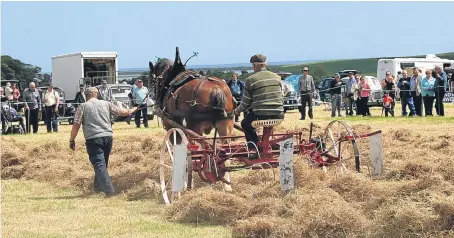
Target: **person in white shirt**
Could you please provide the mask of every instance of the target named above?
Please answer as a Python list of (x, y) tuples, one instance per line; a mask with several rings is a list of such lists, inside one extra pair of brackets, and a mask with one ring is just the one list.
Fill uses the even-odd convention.
[(99, 89), (99, 97), (98, 99), (109, 101), (110, 101), (111, 98), (110, 97), (109, 89), (107, 83), (107, 81), (106, 80), (102, 80), (102, 85)]
[(6, 85), (5, 90), (5, 96), (9, 99), (7, 100), (12, 100), (13, 98), (13, 89), (11, 87), (11, 83), (8, 82)]
[(46, 123), (47, 127), (47, 132), (49, 133), (53, 130), (54, 132), (58, 132), (58, 122), (57, 118), (58, 114), (59, 98), (59, 93), (54, 90), (52, 85), (48, 85), (48, 90), (44, 93), (43, 97), (43, 101), (45, 106)]

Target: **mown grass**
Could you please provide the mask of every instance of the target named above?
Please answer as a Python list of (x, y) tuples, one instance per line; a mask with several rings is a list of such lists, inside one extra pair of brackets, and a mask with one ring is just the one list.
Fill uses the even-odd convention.
[[(68, 147), (70, 126), (62, 125), (58, 134), (45, 134), (45, 127), (41, 126), (38, 135), (6, 136), (1, 137), (2, 173), (2, 237), (231, 237), (283, 237), (308, 236), (331, 237), (340, 235), (351, 236), (364, 235), (368, 237), (412, 237), (417, 236), (436, 237), (452, 235), (454, 214), (454, 179), (452, 166), (454, 155), (452, 129), (454, 122), (454, 105), (446, 104), (446, 117), (424, 117), (406, 118), (400, 117), (400, 104), (396, 104), (396, 118), (380, 117), (381, 110), (377, 108), (371, 109), (373, 117), (340, 117), (360, 133), (382, 129), (385, 173), (381, 179), (371, 179), (367, 173), (368, 158), (363, 158), (363, 174), (349, 173), (343, 176), (331, 173), (324, 175), (320, 170), (308, 168), (299, 157), (295, 157), (296, 190), (288, 195), (280, 194), (277, 170), (277, 182), (272, 170), (262, 171), (242, 171), (232, 175), (234, 193), (226, 194), (219, 189), (219, 184), (211, 187), (197, 180), (196, 189), (185, 194), (180, 202), (170, 208), (164, 206), (156, 185), (158, 181), (159, 153), (164, 132), (155, 119), (148, 129), (136, 129), (133, 124), (119, 123), (114, 124), (114, 143), (109, 170), (115, 187), (121, 194), (108, 200), (101, 195), (90, 194), (93, 177), (93, 172), (85, 151), (82, 130), (76, 141), (77, 149), (74, 153)], [(321, 130), (332, 120), (329, 112), (317, 107), (314, 112), (314, 120), (299, 121), (299, 111), (290, 111), (277, 131), (297, 130), (306, 133), (311, 121)], [(361, 155), (368, 154), (368, 139), (360, 142)]]
[(40, 237), (176, 237), (230, 237), (230, 230), (221, 226), (188, 225), (172, 223), (163, 219), (164, 207), (153, 200), (126, 201), (122, 196), (107, 199), (100, 195), (86, 195), (81, 190), (59, 188), (47, 183), (19, 180), (3, 180), (2, 185), (2, 237), (25, 237), (29, 238)]

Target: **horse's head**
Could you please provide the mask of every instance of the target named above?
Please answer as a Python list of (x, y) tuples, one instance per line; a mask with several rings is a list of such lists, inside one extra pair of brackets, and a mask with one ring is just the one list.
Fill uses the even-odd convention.
[(179, 48), (177, 46), (176, 51), (175, 62), (173, 62), (167, 58), (159, 59), (154, 66), (152, 62), (149, 62), (150, 73), (150, 77), (151, 81), (164, 80), (165, 84), (167, 84), (180, 73), (186, 70), (181, 60), (179, 52)]
[(151, 81), (154, 82), (163, 80), (165, 78), (172, 68), (173, 66), (173, 62), (170, 60), (166, 58), (162, 58), (164, 59), (159, 59), (154, 65), (150, 60), (149, 65), (149, 70), (150, 68), (149, 74)]

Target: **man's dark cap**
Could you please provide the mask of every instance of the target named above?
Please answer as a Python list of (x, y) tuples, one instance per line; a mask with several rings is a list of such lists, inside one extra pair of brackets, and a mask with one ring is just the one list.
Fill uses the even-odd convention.
[(253, 56), (252, 56), (250, 60), (250, 63), (262, 63), (266, 62), (266, 56), (261, 54), (257, 54)]
[(140, 79), (135, 80), (137, 81), (140, 82), (144, 82)]

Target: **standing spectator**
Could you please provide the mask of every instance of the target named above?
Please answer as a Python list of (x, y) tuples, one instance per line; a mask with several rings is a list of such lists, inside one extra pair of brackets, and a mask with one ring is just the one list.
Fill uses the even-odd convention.
[[(353, 110), (354, 94), (354, 90), (356, 86), (356, 80), (353, 76), (353, 72), (349, 72), (348, 74), (349, 80), (347, 81), (346, 96), (348, 97), (346, 97), (348, 105), (348, 106), (346, 109), (346, 115), (349, 116), (353, 116)], [(335, 77), (339, 77), (340, 79), (340, 75), (338, 74), (337, 73)]]
[(106, 196), (110, 196), (115, 195), (115, 190), (111, 182), (111, 180), (107, 170), (109, 158), (112, 147), (112, 136), (113, 132), (111, 122), (111, 115), (118, 116), (127, 116), (137, 110), (137, 108), (128, 109), (128, 110), (119, 108), (109, 101), (98, 100), (98, 89), (94, 87), (89, 87), (86, 93), (87, 102), (80, 105), (77, 110), (75, 115), (70, 138), (70, 149), (75, 150), (75, 140), (81, 125), (83, 126), (83, 132), (85, 140), (86, 149), (88, 153), (90, 162), (93, 166), (95, 174), (94, 185), (93, 187), (96, 192), (104, 192)]
[(391, 97), (392, 98), (391, 107), (390, 105), (389, 111), (390, 111), (392, 116), (394, 117), (395, 97), (396, 98), (395, 92), (396, 90), (396, 84), (395, 84), (393, 76), (389, 76), (388, 75), (387, 80), (384, 84), (384, 88), (385, 92), (388, 92), (390, 98)]
[(74, 99), (75, 105), (76, 110), (77, 108), (80, 104), (81, 104), (86, 102), (85, 89), (85, 87), (82, 83), (79, 87), (79, 92), (76, 93), (75, 100)]
[(422, 116), (422, 103), (421, 86), (422, 76), (419, 72), (419, 69), (415, 67), (413, 70), (413, 74), (410, 80), (410, 88), (411, 96), (412, 96), (415, 108), (415, 112), (417, 116)]
[(388, 117), (388, 114), (391, 114), (392, 117), (394, 117), (394, 113), (392, 109), (392, 104), (394, 100), (389, 94), (389, 92), (385, 91), (383, 99), (383, 107), (385, 110), (385, 117)]
[[(244, 83), (241, 81), (237, 79), (237, 75), (235, 72), (232, 77), (233, 77), (227, 84), (229, 87), (232, 93), (232, 95), (236, 101), (236, 106), (240, 105), (241, 103), (242, 98), (244, 89)], [(238, 122), (238, 116), (235, 115), (235, 122)]]
[(45, 106), (46, 123), (47, 127), (47, 132), (49, 133), (53, 130), (54, 132), (58, 132), (58, 115), (59, 97), (58, 92), (54, 91), (52, 85), (49, 85), (47, 90), (44, 95), (43, 101)]
[(13, 89), (11, 87), (11, 83), (8, 82), (6, 85), (5, 90), (5, 96), (8, 100), (12, 100), (13, 98)]
[(382, 88), (385, 88), (386, 84), (387, 80), (388, 82), (388, 77), (391, 77), (391, 73), (390, 71), (386, 71), (385, 76), (384, 80), (383, 78), (382, 81)]
[(402, 116), (407, 116), (407, 111), (406, 109), (408, 104), (408, 107), (410, 112), (409, 116), (414, 116), (416, 115), (415, 111), (415, 107), (413, 102), (413, 98), (410, 91), (410, 82), (411, 78), (407, 76), (407, 72), (408, 71), (404, 70), (402, 72), (402, 76), (399, 80), (398, 87), (400, 90), (400, 94), (402, 106)]
[(434, 87), (435, 85), (435, 106), (436, 112), (438, 116), (444, 116), (444, 109), (443, 100), (445, 93), (445, 86), (447, 89), (447, 74), (441, 70), (441, 67), (437, 66), (435, 68), (435, 76), (436, 81)]
[(435, 97), (435, 89), (434, 91), (435, 80), (432, 76), (432, 71), (430, 70), (426, 70), (426, 76), (422, 81), (421, 85), (425, 111), (425, 116), (433, 116), (432, 112), (433, 108), (433, 105)]
[(25, 89), (24, 92), (23, 96), (23, 100), (25, 103), (25, 113), (26, 121), (27, 133), (30, 133), (31, 126), (33, 126), (33, 134), (37, 133), (38, 131), (38, 114), (41, 109), (41, 99), (40, 94), (38, 90), (35, 86), (35, 82), (34, 84), (33, 82), (29, 84), (29, 88)]
[(369, 115), (370, 117), (370, 113), (369, 106), (367, 105), (370, 94), (370, 86), (367, 82), (365, 78), (365, 76), (361, 76), (360, 81), (360, 88), (361, 104), (362, 116), (364, 117)]
[(140, 129), (140, 115), (142, 112), (143, 119), (143, 123), (145, 128), (148, 128), (148, 122), (147, 111), (148, 111), (146, 98), (148, 97), (148, 88), (143, 85), (143, 81), (141, 79), (137, 79), (136, 82), (137, 82), (137, 86), (133, 91), (132, 95), (134, 99), (134, 106), (139, 108), (141, 110), (137, 110), (135, 114), (135, 119), (136, 127)]
[(106, 80), (102, 80), (102, 85), (99, 89), (99, 99), (104, 100), (110, 101), (110, 98), (109, 89), (107, 85), (107, 81)]
[(356, 83), (354, 86), (354, 95), (353, 97), (355, 102), (356, 108), (356, 116), (361, 115), (362, 115), (361, 108), (361, 100), (359, 88), (360, 82), (360, 75), (355, 75), (355, 79)]
[(13, 83), (12, 87), (13, 91), (13, 101), (18, 102), (20, 98), (20, 92), (18, 88), (17, 87), (16, 83)]
[(329, 91), (332, 96), (332, 100), (331, 102), (332, 104), (331, 117), (335, 117), (335, 116), (336, 108), (338, 112), (338, 116), (341, 117), (341, 101), (342, 103), (341, 87), (342, 83), (340, 79), (340, 75), (336, 73), (335, 78), (335, 79), (331, 81), (331, 83)]
[(315, 84), (312, 76), (308, 74), (310, 70), (306, 67), (304, 67), (302, 71), (303, 75), (299, 77), (298, 85), (298, 89), (300, 93), (301, 105), (302, 106), (298, 109), (300, 110), (301, 116), (300, 120), (305, 120), (306, 112), (306, 103), (308, 107), (308, 114), (310, 119), (313, 119), (312, 100), (313, 95), (314, 97), (315, 89)]

